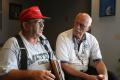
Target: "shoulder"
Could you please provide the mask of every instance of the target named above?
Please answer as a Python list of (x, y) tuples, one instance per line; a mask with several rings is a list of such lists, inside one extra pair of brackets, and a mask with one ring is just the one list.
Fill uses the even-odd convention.
[(70, 30), (67, 30), (59, 34), (58, 37), (58, 38), (62, 37), (60, 38), (72, 38), (73, 29), (68, 29)]
[(12, 37), (8, 39), (3, 46), (5, 48), (11, 48), (17, 45), (18, 45), (17, 39), (14, 37)]
[(87, 32), (86, 33), (86, 38), (89, 40), (97, 40), (95, 36)]
[(99, 43), (95, 36), (91, 35), (93, 34), (87, 33), (86, 34), (86, 39), (89, 44), (89, 45), (94, 46), (99, 46)]

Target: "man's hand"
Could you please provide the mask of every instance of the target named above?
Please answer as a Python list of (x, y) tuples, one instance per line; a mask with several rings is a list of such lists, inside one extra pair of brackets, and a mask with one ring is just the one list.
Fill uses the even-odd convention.
[(105, 80), (105, 76), (101, 74), (99, 74), (98, 77), (99, 80)]
[(35, 70), (34, 72), (34, 70), (30, 73), (32, 73), (32, 80), (54, 80), (55, 78), (55, 77), (50, 71), (44, 70)]
[(85, 80), (98, 80), (98, 77), (94, 75), (88, 75)]
[(101, 74), (97, 76), (95, 75), (88, 75), (88, 78), (87, 76), (86, 80), (105, 80), (105, 76)]

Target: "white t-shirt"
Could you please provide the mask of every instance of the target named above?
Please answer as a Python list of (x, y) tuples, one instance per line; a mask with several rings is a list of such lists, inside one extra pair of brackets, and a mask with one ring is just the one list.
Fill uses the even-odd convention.
[[(69, 29), (71, 30), (68, 30), (60, 34), (57, 39), (56, 46), (56, 57), (62, 61), (62, 62), (66, 62), (70, 64), (70, 66), (76, 69), (77, 70), (82, 70), (86, 71), (88, 68), (89, 58), (92, 58), (94, 60), (98, 59), (102, 59), (102, 58), (98, 42), (94, 36), (89, 33), (86, 32), (85, 34), (86, 38), (81, 44), (79, 48), (79, 49), (78, 53), (75, 52), (73, 38), (73, 29)], [(83, 52), (84, 50), (84, 54)]]
[[(28, 69), (35, 70), (48, 70), (50, 69), (49, 62), (49, 56), (47, 52), (42, 44), (40, 44), (40, 40), (38, 38), (38, 42), (35, 44), (34, 45), (30, 43), (25, 39), (21, 33), (20, 34), (20, 35), (27, 50), (28, 60), (27, 62), (29, 63), (27, 65)], [(20, 48), (17, 41), (15, 37), (11, 37), (13, 38), (8, 39), (4, 45), (0, 52), (0, 74), (3, 74), (8, 72), (12, 69), (18, 69), (18, 66), (20, 58)], [(53, 53), (51, 48), (49, 44), (49, 41), (47, 44), (49, 48), (51, 53)], [(54, 58), (55, 60), (55, 55)]]

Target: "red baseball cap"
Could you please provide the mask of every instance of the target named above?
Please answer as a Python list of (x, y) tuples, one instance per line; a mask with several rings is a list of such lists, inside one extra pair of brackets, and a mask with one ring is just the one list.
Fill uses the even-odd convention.
[(19, 16), (19, 20), (22, 22), (32, 19), (40, 19), (38, 18), (43, 19), (48, 18), (50, 17), (43, 16), (38, 6), (32, 6), (26, 9), (22, 10)]

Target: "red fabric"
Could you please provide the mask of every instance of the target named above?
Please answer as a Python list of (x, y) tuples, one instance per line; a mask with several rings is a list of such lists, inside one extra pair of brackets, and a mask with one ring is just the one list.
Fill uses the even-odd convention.
[(22, 11), (19, 16), (20, 21), (22, 22), (27, 20), (37, 18), (35, 19), (44, 18), (49, 18), (47, 17), (42, 15), (42, 14), (38, 6), (33, 6), (31, 7), (30, 7)]

